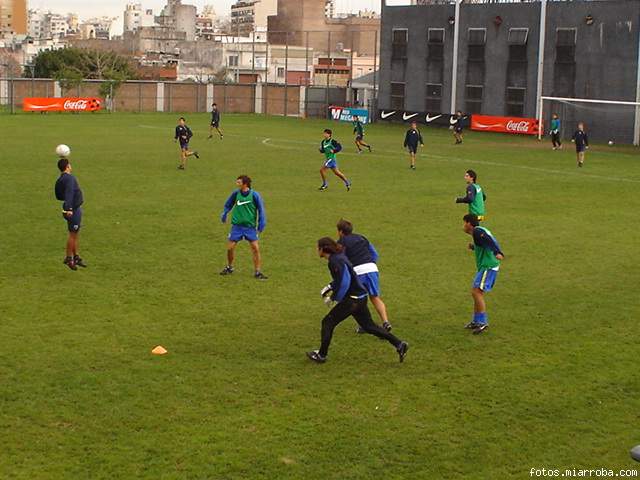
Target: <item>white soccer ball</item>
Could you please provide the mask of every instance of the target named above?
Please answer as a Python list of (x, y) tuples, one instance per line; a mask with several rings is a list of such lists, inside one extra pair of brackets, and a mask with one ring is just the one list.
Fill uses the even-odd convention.
[(56, 147), (55, 151), (58, 156), (65, 158), (69, 156), (71, 152), (70, 147), (64, 144), (61, 144)]
[(613, 140), (609, 140), (608, 143), (609, 146), (613, 146), (614, 145), (614, 141)]

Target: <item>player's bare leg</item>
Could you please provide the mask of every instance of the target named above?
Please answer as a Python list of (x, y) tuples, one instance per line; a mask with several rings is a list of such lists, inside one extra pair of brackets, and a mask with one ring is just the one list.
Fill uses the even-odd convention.
[(378, 314), (383, 323), (383, 327), (390, 331), (391, 327), (389, 323), (385, 304), (379, 296), (370, 296), (371, 303), (372, 303)]
[(254, 241), (249, 243), (252, 251), (254, 267), (256, 273), (261, 271), (261, 255), (258, 241)]

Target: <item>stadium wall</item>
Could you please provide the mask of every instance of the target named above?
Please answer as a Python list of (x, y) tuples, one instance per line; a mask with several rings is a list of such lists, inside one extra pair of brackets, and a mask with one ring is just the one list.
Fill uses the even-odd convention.
[[(206, 84), (171, 82), (137, 81), (128, 81), (121, 84), (116, 90), (113, 101), (105, 103), (105, 109), (117, 112), (164, 112), (187, 113), (209, 112), (211, 103), (215, 102), (225, 113), (257, 113), (274, 115), (327, 117), (327, 109), (330, 104), (345, 105), (347, 89), (339, 88), (309, 88), (298, 85), (264, 84)], [(0, 79), (0, 105), (5, 107), (0, 112), (22, 111), (23, 97), (101, 97), (100, 92), (101, 81), (87, 80), (69, 89), (62, 88), (58, 82), (48, 79), (33, 79), (16, 78), (12, 79)]]
[[(611, 100), (636, 101), (640, 31), (640, 0), (604, 0), (600, 1), (550, 1), (547, 5), (542, 95)], [(529, 117), (536, 117), (538, 60), (541, 2), (495, 3), (464, 3), (460, 5), (456, 108), (468, 113)], [(455, 16), (455, 4), (430, 4), (426, 0), (423, 5), (400, 6), (382, 6), (380, 77), (378, 108), (417, 111), (448, 112), (450, 108)], [(552, 111), (557, 111), (562, 117), (565, 137), (571, 134), (578, 119), (585, 121), (593, 139), (600, 140), (614, 139), (628, 144), (633, 140), (634, 108), (599, 105), (588, 107), (581, 105), (545, 105), (544, 122), (548, 125)], [(429, 29), (444, 29), (444, 42), (440, 52), (429, 42)], [(404, 35), (393, 31), (406, 29), (408, 41), (405, 48), (397, 41)], [(526, 45), (519, 44), (522, 34), (515, 29), (527, 29)], [(469, 29), (485, 29), (484, 45), (479, 31)], [(402, 83), (404, 96), (400, 96)]]

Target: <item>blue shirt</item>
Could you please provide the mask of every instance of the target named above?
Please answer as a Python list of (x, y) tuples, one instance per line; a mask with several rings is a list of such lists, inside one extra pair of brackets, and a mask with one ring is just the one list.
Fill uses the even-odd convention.
[(344, 253), (337, 253), (330, 255), (328, 263), (328, 267), (332, 277), (331, 288), (333, 292), (331, 299), (339, 303), (348, 296), (354, 298), (366, 298), (367, 292), (360, 282), (356, 273), (354, 272), (353, 267)]
[(68, 211), (75, 210), (83, 204), (83, 195), (76, 178), (72, 174), (63, 172), (57, 180), (55, 186), (55, 194), (57, 199), (63, 201), (63, 210)]
[(345, 249), (344, 253), (353, 266), (357, 266), (369, 263), (376, 263), (379, 256), (377, 252), (373, 246), (364, 236), (356, 234), (350, 234), (341, 237), (338, 241)]

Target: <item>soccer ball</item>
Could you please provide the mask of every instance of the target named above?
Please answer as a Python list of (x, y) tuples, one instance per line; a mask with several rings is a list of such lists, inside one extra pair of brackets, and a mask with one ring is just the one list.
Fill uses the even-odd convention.
[(65, 158), (69, 156), (71, 152), (70, 148), (66, 145), (65, 144), (61, 144), (56, 147), (55, 151), (57, 155), (63, 158)]
[(608, 143), (609, 146), (613, 146), (614, 145), (614, 141), (613, 140), (609, 140)]

